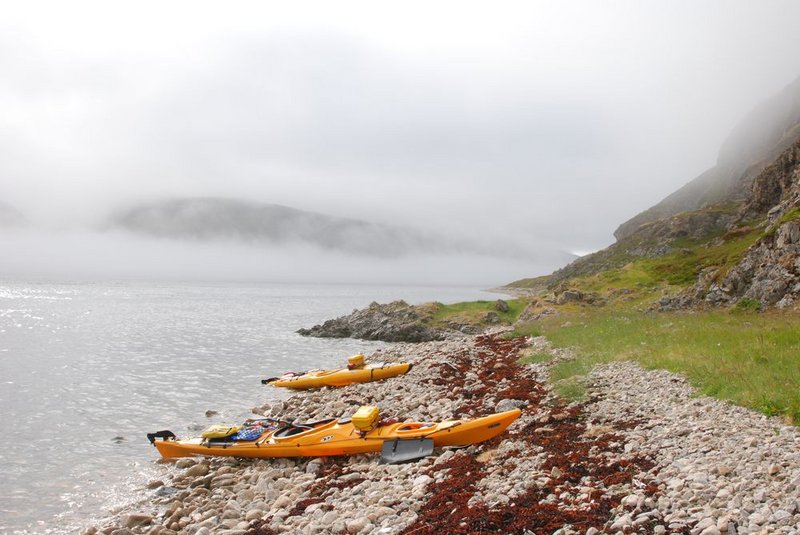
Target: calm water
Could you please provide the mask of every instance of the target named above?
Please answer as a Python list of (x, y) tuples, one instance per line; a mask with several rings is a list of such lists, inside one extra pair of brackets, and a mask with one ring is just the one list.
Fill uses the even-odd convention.
[(73, 530), (140, 496), (142, 484), (157, 473), (155, 450), (146, 442), (145, 432), (168, 428), (185, 435), (187, 428), (207, 425), (205, 410), (219, 410), (221, 420), (235, 422), (248, 416), (251, 407), (281, 395), (260, 385), (260, 379), (288, 370), (341, 365), (348, 354), (380, 348), (382, 343), (347, 340), (327, 340), (299, 337), (293, 331), (370, 304), (401, 298), (413, 303), (434, 300), (449, 302), (471, 299), (495, 299), (494, 295), (468, 288), (380, 287), (145, 283), (61, 284), (0, 282), (0, 424), (7, 437), (0, 451), (0, 532), (59, 532)]

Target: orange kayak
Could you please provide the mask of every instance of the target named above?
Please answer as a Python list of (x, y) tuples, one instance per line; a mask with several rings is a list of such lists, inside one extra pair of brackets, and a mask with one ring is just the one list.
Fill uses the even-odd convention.
[(325, 386), (338, 387), (346, 386), (355, 383), (360, 383), (381, 380), (407, 373), (411, 369), (412, 365), (408, 363), (369, 365), (355, 369), (321, 370), (314, 370), (300, 374), (288, 374), (280, 378), (268, 379), (261, 382), (274, 386), (295, 389), (307, 389), (320, 388)]
[(380, 452), (386, 442), (432, 440), (434, 447), (453, 446), (465, 446), (485, 441), (502, 433), (522, 412), (518, 409), (508, 411), (468, 420), (450, 420), (434, 424), (413, 422), (378, 425), (368, 432), (360, 431), (350, 419), (331, 419), (304, 425), (278, 425), (273, 429), (268, 429), (252, 440), (233, 440), (229, 438), (198, 438), (183, 440), (178, 439), (170, 432), (164, 431), (148, 436), (163, 458), (195, 456), (227, 456), (265, 458), (278, 457), (319, 457)]

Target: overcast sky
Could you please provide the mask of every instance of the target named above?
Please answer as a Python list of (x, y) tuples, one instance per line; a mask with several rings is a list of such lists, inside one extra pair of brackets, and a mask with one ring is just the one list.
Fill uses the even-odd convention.
[(239, 2), (235, 3), (181, 2), (17, 2), (0, 9), (0, 198), (39, 224), (60, 228), (98, 222), (113, 208), (165, 196), (220, 196), (249, 199), (375, 221), (493, 235), (512, 233), (550, 249), (583, 252), (608, 246), (616, 226), (659, 200), (714, 164), (718, 148), (735, 123), (749, 110), (800, 75), (800, 1), (678, 1), (659, 2)]

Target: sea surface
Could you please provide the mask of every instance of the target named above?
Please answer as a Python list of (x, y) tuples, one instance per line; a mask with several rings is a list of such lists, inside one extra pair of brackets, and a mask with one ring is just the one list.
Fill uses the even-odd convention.
[[(379, 342), (302, 338), (295, 331), (368, 305), (372, 301), (384, 302), (400, 298), (412, 303), (436, 300), (444, 302), (498, 298), (493, 294), (470, 288), (188, 283), (42, 283), (0, 281), (0, 426), (6, 437), (0, 450), (0, 533), (59, 533), (76, 531), (145, 496), (144, 484), (158, 473), (157, 453), (145, 438), (145, 433), (168, 428), (183, 436), (216, 422), (237, 423), (250, 415), (250, 408), (287, 395), (259, 384), (261, 379), (289, 370), (342, 366), (349, 355), (385, 346)], [(221, 413), (207, 419), (207, 409)]]

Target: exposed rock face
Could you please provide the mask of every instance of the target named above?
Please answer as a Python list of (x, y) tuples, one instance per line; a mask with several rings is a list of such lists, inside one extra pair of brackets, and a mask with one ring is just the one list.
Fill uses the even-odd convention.
[(740, 215), (740, 219), (744, 219), (768, 215), (774, 220), (778, 213), (782, 214), (798, 204), (799, 194), (797, 185), (798, 179), (798, 168), (800, 164), (800, 141), (788, 148), (754, 180), (751, 193)]
[[(761, 306), (777, 306), (781, 308), (793, 305), (800, 299), (800, 126), (786, 130), (776, 143), (785, 149), (768, 166), (759, 160), (760, 173), (737, 183), (736, 194), (727, 197), (727, 202), (666, 216), (659, 220), (642, 224), (606, 249), (582, 258), (555, 272), (549, 277), (548, 287), (555, 290), (558, 304), (579, 300), (571, 293), (560, 293), (558, 288), (565, 288), (573, 277), (619, 268), (641, 257), (652, 258), (682, 251), (679, 240), (705, 241), (708, 248), (723, 246), (728, 239), (754, 232), (761, 233), (756, 242), (738, 259), (721, 254), (721, 265), (705, 267), (699, 274), (695, 283), (675, 296), (664, 297), (656, 304), (660, 310), (671, 310), (700, 305), (714, 306), (732, 304), (746, 298), (758, 301)], [(792, 136), (797, 139), (786, 148), (785, 143)]]
[(424, 323), (426, 318), (419, 307), (411, 306), (404, 301), (399, 300), (386, 304), (372, 303), (365, 309), (355, 310), (349, 315), (329, 320), (321, 325), (317, 325), (309, 329), (301, 329), (297, 331), (300, 335), (330, 338), (344, 338), (348, 337), (369, 340), (378, 340), (392, 342), (418, 342), (444, 340), (453, 334), (431, 328)]
[(768, 306), (782, 302), (782, 306), (791, 305), (800, 293), (800, 223), (792, 221), (784, 224), (773, 234), (763, 240), (748, 252), (745, 258), (727, 274), (720, 284), (712, 286), (704, 298), (710, 302), (724, 302), (743, 297), (757, 300)]
[(673, 216), (681, 212), (690, 211), (721, 202), (738, 202), (749, 196), (754, 178), (780, 154), (800, 138), (800, 77), (775, 96), (757, 107), (740, 122), (724, 143), (719, 153), (717, 165), (693, 180), (661, 202), (622, 224), (613, 234), (619, 241), (634, 234), (642, 225)]
[(742, 209), (738, 222), (764, 217), (765, 235), (752, 246), (738, 263), (729, 270), (722, 267), (704, 271), (693, 286), (676, 297), (660, 302), (661, 308), (682, 308), (700, 303), (716, 305), (733, 303), (743, 298), (758, 300), (763, 306), (777, 306), (781, 308), (792, 305), (800, 298), (800, 220), (797, 213), (800, 208), (800, 141), (786, 150), (777, 161), (762, 172), (753, 183), (753, 193)]

